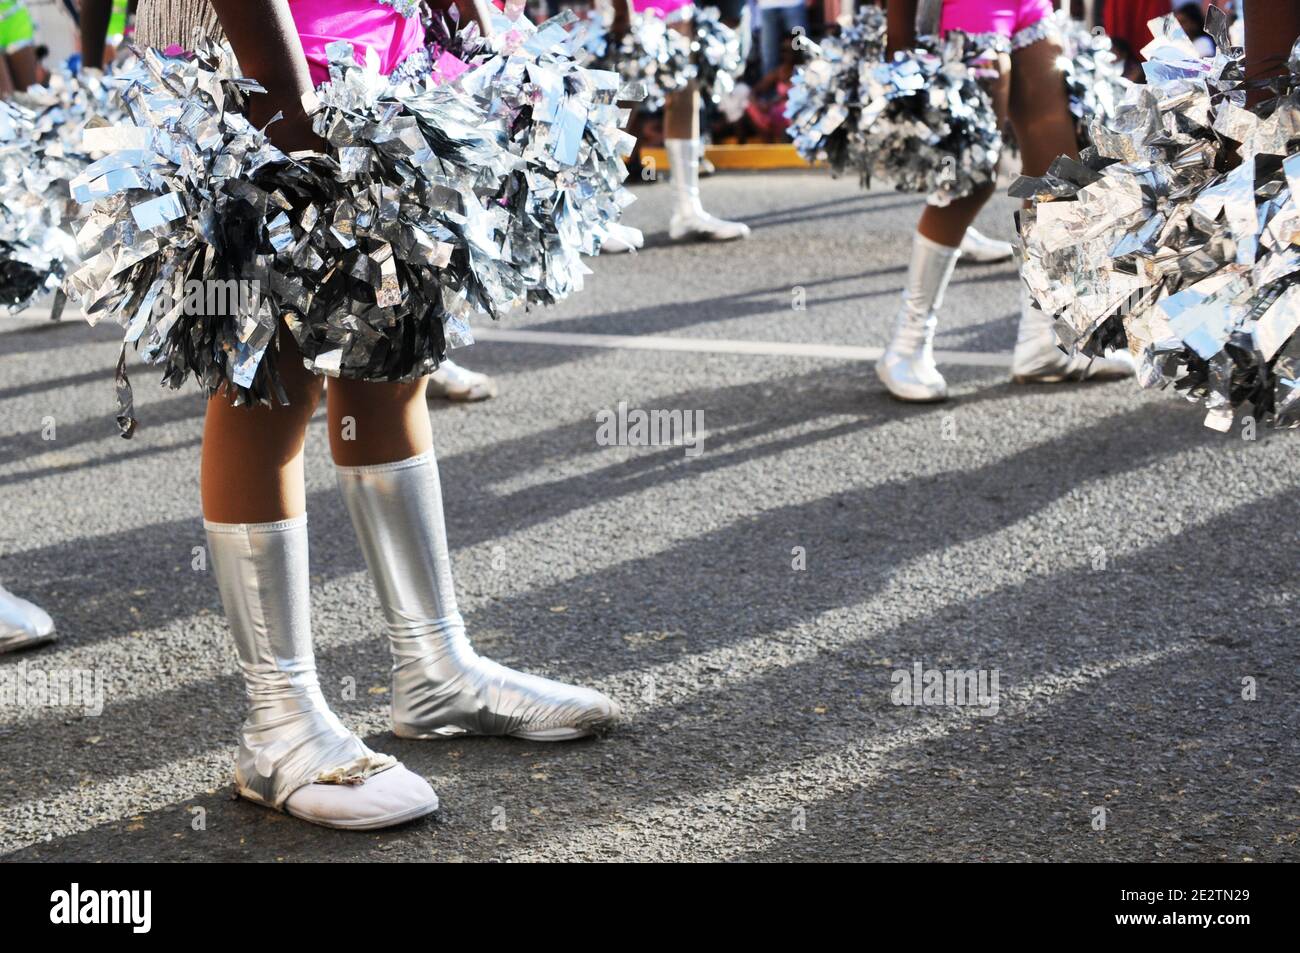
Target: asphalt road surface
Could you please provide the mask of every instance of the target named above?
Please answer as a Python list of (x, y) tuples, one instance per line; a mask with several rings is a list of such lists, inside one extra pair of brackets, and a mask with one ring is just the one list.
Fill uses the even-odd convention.
[[(59, 643), (2, 661), (11, 672), (91, 672), (104, 680), (101, 714), (8, 701), (0, 708), (0, 851), (14, 860), (1171, 860), (1268, 861), (1300, 858), (1297, 584), (1297, 435), (1207, 431), (1195, 406), (1127, 384), (1015, 387), (1006, 378), (1018, 302), (1012, 265), (961, 265), (951, 289), (937, 345), (949, 354), (950, 403), (910, 407), (890, 401), (873, 375), (869, 354), (886, 341), (919, 201), (810, 173), (726, 174), (705, 182), (707, 204), (754, 226), (750, 241), (722, 246), (666, 243), (667, 185), (641, 185), (628, 218), (650, 236), (641, 255), (595, 260), (587, 289), (568, 303), (501, 323), (517, 340), (483, 340), (456, 358), (498, 376), (502, 396), (486, 405), (433, 407), (460, 599), (479, 650), (505, 663), (598, 686), (623, 703), (627, 723), (605, 739), (556, 745), (494, 739), (423, 742), (394, 739), (387, 721), (387, 655), (376, 601), (334, 484), (321, 419), (310, 429), (308, 473), (315, 631), (323, 686), (337, 712), (373, 746), (431, 778), (444, 804), (438, 817), (385, 833), (333, 833), (231, 798), (232, 746), (242, 710), (242, 689), (211, 574), (191, 567), (202, 536), (196, 480), (202, 406), (194, 391), (165, 392), (143, 368), (134, 372), (141, 431), (129, 443), (116, 435), (112, 378), (117, 328), (0, 319), (0, 580), (56, 616)], [(701, 411), (706, 432), (697, 455), (682, 447), (602, 446), (595, 415), (622, 402), (632, 409)], [(895, 705), (895, 672), (920, 668), (998, 674), (994, 705)], [(985, 232), (1010, 237), (1012, 202), (998, 198), (979, 220)], [(653, 335), (643, 346), (593, 347), (589, 335)]]

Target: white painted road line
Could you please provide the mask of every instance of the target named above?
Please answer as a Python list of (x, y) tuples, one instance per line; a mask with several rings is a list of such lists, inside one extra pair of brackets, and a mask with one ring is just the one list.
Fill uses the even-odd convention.
[[(652, 350), (657, 351), (749, 355), (810, 357), (854, 361), (877, 361), (882, 353), (882, 348), (843, 345), (719, 339), (668, 336), (570, 333), (479, 326), (472, 328), (475, 337), (478, 341), (574, 347)], [(1004, 368), (1011, 365), (1011, 353), (999, 353), (938, 350), (934, 353), (938, 362), (951, 365)]]
[[(874, 362), (880, 358), (883, 348), (845, 345), (703, 338), (671, 336), (596, 334), (546, 331), (488, 326), (481, 323), (472, 327), (472, 333), (477, 341), (573, 347), (644, 350), (670, 352), (809, 357), (836, 360)], [(1008, 352), (983, 352), (935, 350), (936, 362), (948, 365), (999, 368), (1009, 368), (1012, 355)], [(48, 311), (30, 308), (14, 315), (13, 319), (28, 320), (34, 323), (49, 323)], [(64, 321), (82, 320), (80, 314), (70, 308), (64, 313)]]

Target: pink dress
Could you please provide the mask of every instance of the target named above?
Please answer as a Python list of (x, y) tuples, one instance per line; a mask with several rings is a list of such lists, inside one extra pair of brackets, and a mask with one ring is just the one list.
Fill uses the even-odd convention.
[(377, 55), (382, 74), (392, 73), (408, 56), (423, 48), (424, 29), (418, 15), (408, 16), (399, 11), (415, 6), (396, 0), (386, 3), (381, 0), (290, 0), (289, 4), (310, 69), (313, 82), (319, 85), (328, 79), (328, 58), (325, 47), (331, 42), (345, 40), (354, 45), (358, 63), (364, 63), (367, 49)]

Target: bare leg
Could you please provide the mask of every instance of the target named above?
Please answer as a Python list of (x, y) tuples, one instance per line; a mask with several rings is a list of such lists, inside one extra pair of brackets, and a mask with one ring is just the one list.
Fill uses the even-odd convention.
[[(1059, 46), (1048, 40), (1041, 40), (1013, 53), (1010, 98), (1010, 116), (1022, 153), (1023, 170), (1026, 175), (1041, 176), (1057, 157), (1063, 155), (1078, 158), (1078, 145), (1063, 78), (1056, 64), (1061, 52)], [(1023, 383), (1054, 383), (1092, 379), (1109, 379), (1132, 376), (1133, 365), (1127, 354), (1090, 359), (1080, 354), (1067, 355), (1058, 345), (1050, 317), (1032, 305), (1026, 290), (1021, 287), (1022, 311), (1012, 363), (1012, 380)]]
[(1078, 146), (1073, 118), (1070, 113), (1067, 92), (1057, 62), (1062, 50), (1054, 42), (1043, 40), (1012, 53), (1012, 64), (1009, 107), (1010, 119), (1020, 146), (1024, 175), (1042, 176), (1058, 155), (1078, 158)]
[(350, 467), (396, 462), (423, 454), (433, 447), (428, 409), (424, 397), (425, 381), (398, 383), (373, 383), (336, 379), (330, 381), (327, 390), (327, 406), (331, 452), (336, 465)]
[(38, 79), (38, 64), (35, 47), (30, 45), (10, 53), (7, 57), (14, 85), (19, 90), (25, 90), (37, 83)]
[[(1283, 74), (1292, 45), (1300, 34), (1300, 4), (1283, 0), (1247, 0), (1244, 11), (1245, 26), (1246, 74), (1249, 79), (1259, 79)], [(1252, 99), (1257, 102), (1266, 95), (1261, 91), (1252, 93)]]
[[(723, 220), (706, 212), (701, 204), (699, 184), (699, 167), (703, 155), (699, 120), (700, 102), (698, 88), (693, 82), (685, 88), (667, 97), (664, 114), (665, 147), (671, 168), (671, 182), (674, 195), (674, 206), (669, 225), (669, 237), (674, 240), (689, 239), (693, 240), (726, 241), (747, 237), (750, 229), (742, 223)], [(693, 24), (688, 21), (670, 25), (673, 30), (688, 36), (693, 34)]]
[(282, 330), (279, 337), (280, 351), (278, 368), (290, 402), (288, 406), (258, 407), (233, 407), (226, 393), (218, 393), (209, 400), (205, 419), (201, 480), (204, 518), (217, 523), (270, 523), (304, 515), (306, 506), (303, 470), (303, 449), (306, 427), (320, 399), (322, 380), (302, 367), (300, 353), (290, 334)]
[(13, 78), (8, 65), (8, 57), (0, 54), (0, 98), (7, 98), (12, 95), (15, 90)]

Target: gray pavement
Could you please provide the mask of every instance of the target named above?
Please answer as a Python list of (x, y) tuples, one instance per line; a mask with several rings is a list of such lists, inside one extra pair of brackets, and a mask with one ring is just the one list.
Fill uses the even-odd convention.
[[(556, 746), (492, 739), (416, 743), (392, 737), (385, 714), (387, 660), (375, 599), (334, 485), (321, 420), (308, 437), (314, 619), (323, 687), (338, 713), (372, 745), (431, 778), (445, 806), (437, 819), (371, 835), (329, 832), (230, 798), (230, 767), (243, 696), (211, 576), (190, 566), (202, 538), (196, 479), (202, 405), (193, 391), (162, 391), (143, 368), (134, 373), (142, 429), (130, 443), (115, 436), (111, 374), (118, 329), (0, 319), (0, 580), (54, 614), (62, 639), (52, 647), (3, 659), (4, 669), (93, 670), (107, 680), (103, 713), (0, 704), (0, 851), (13, 860), (1261, 860), (1300, 858), (1297, 590), (1297, 435), (1223, 436), (1204, 429), (1194, 407), (1126, 384), (1015, 388), (996, 364), (1014, 337), (1017, 286), (1011, 265), (962, 266), (950, 293), (938, 347), (987, 357), (948, 368), (954, 399), (936, 407), (891, 403), (863, 359), (598, 348), (485, 340), (456, 358), (500, 377), (502, 397), (482, 406), (433, 408), (460, 597), (479, 650), (505, 663), (592, 684), (618, 697), (629, 717), (606, 739)], [(597, 260), (586, 291), (560, 307), (517, 316), (503, 326), (535, 331), (874, 347), (885, 342), (919, 201), (814, 174), (723, 175), (704, 183), (709, 206), (755, 226), (747, 243), (672, 247), (662, 234), (668, 187), (640, 186), (628, 219), (650, 235), (640, 256)], [(625, 400), (632, 408), (703, 411), (704, 449), (598, 446), (595, 413)], [(892, 672), (923, 668), (998, 671), (998, 712), (892, 704)], [(1012, 203), (998, 198), (979, 221), (985, 232), (1010, 237)]]

